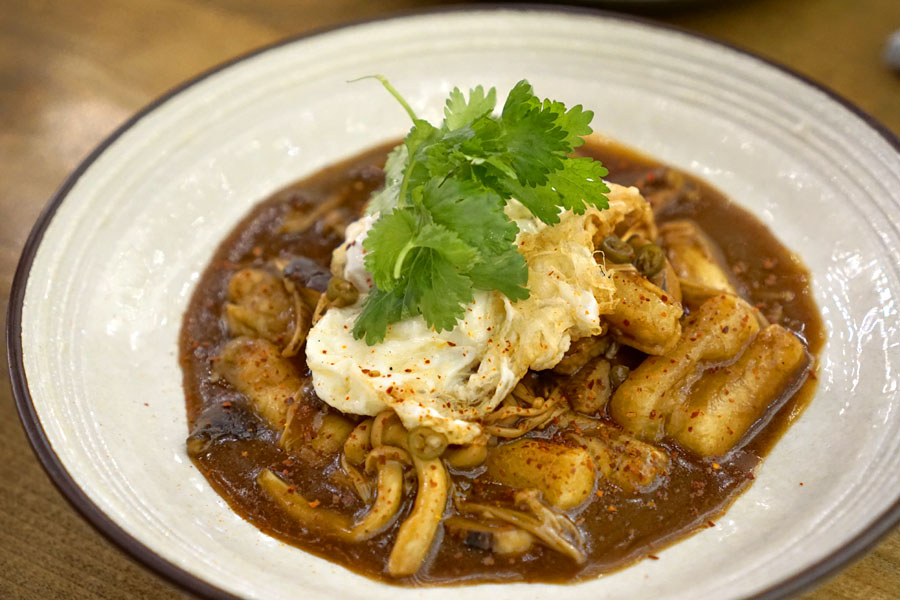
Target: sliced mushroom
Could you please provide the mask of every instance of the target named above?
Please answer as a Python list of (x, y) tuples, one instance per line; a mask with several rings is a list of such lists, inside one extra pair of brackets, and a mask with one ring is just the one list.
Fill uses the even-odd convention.
[(644, 492), (654, 487), (668, 471), (670, 460), (668, 454), (661, 448), (644, 442), (619, 430), (613, 426), (598, 420), (593, 420), (589, 423), (579, 422), (578, 433), (568, 433), (567, 437), (584, 448), (589, 452), (598, 471), (608, 480), (627, 493)]
[(369, 451), (372, 447), (370, 440), (370, 435), (373, 423), (373, 419), (366, 419), (356, 426), (344, 442), (343, 454), (352, 464), (359, 465), (363, 463)]
[(311, 422), (315, 435), (309, 442), (309, 446), (321, 453), (328, 455), (336, 454), (342, 449), (355, 427), (354, 423), (345, 417), (332, 411), (317, 413)]
[(287, 342), (293, 315), (293, 302), (280, 277), (260, 269), (248, 268), (237, 272), (230, 279), (227, 290), (228, 302), (225, 306), (226, 317), (231, 333), (238, 336), (261, 337), (281, 347)]
[(589, 363), (595, 358), (606, 352), (609, 348), (612, 341), (612, 337), (602, 336), (592, 336), (579, 339), (572, 343), (560, 362), (553, 367), (553, 371), (564, 375), (572, 375)]
[(284, 217), (278, 233), (282, 234), (297, 234), (305, 231), (318, 221), (338, 209), (346, 202), (350, 195), (347, 189), (342, 189), (333, 193), (323, 201), (310, 208), (309, 206), (293, 207)]
[(605, 407), (611, 395), (610, 364), (606, 359), (596, 359), (561, 383), (561, 393), (568, 399), (569, 403), (574, 410), (587, 414), (592, 414), (596, 413)]
[[(290, 339), (282, 352), (283, 356), (288, 357), (295, 356), (307, 339), (312, 323), (312, 312), (307, 303), (303, 300), (301, 291), (306, 288), (300, 288), (291, 281), (284, 280), (284, 287), (288, 290), (292, 297), (293, 313), (293, 330)], [(314, 300), (318, 301), (318, 295)]]
[(288, 409), (299, 396), (302, 381), (292, 363), (283, 357), (277, 347), (270, 341), (259, 338), (239, 337), (228, 342), (221, 350), (218, 359), (214, 364), (215, 372), (226, 379), (237, 391), (248, 397), (258, 413), (263, 417), (274, 430), (282, 431), (288, 419)]
[(689, 220), (679, 220), (666, 223), (659, 228), (660, 238), (667, 250), (668, 258), (676, 275), (682, 282), (682, 291), (685, 301), (692, 306), (699, 306), (707, 298), (695, 293), (710, 288), (720, 292), (737, 293), (736, 285), (728, 270), (723, 256), (719, 249), (697, 224)]
[(346, 478), (346, 483), (350, 484), (357, 495), (366, 505), (371, 502), (373, 495), (372, 487), (369, 480), (354, 465), (349, 462), (345, 453), (341, 453), (340, 460), (341, 472)]
[(663, 270), (655, 276), (650, 279), (650, 281), (666, 292), (669, 298), (676, 303), (681, 304), (684, 299), (680, 280), (671, 263), (667, 257)]

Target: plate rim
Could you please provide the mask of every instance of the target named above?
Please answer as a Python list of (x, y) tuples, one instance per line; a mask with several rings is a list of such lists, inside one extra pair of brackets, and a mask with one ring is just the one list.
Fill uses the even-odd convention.
[[(717, 46), (723, 47), (760, 62), (824, 94), (858, 117), (877, 133), (900, 155), (900, 138), (876, 118), (832, 89), (777, 61), (757, 54), (734, 44), (682, 27), (631, 14), (584, 6), (513, 3), (464, 4), (396, 11), (374, 17), (353, 20), (292, 35), (253, 49), (221, 62), (174, 86), (141, 108), (101, 141), (64, 180), (42, 209), (22, 249), (10, 291), (6, 326), (7, 360), (14, 403), (28, 441), (47, 475), (66, 500), (91, 526), (129, 558), (183, 589), (209, 599), (236, 600), (240, 598), (204, 580), (161, 556), (148, 546), (140, 542), (96, 505), (78, 485), (52, 447), (33, 403), (24, 369), (22, 339), (22, 313), (26, 289), (32, 265), (45, 233), (56, 212), (80, 178), (115, 141), (145, 117), (174, 97), (223, 70), (274, 49), (352, 27), (440, 14), (490, 12), (554, 13), (564, 15), (578, 14), (640, 24), (651, 29), (677, 33)], [(776, 600), (790, 596), (822, 583), (871, 548), (900, 522), (900, 496), (894, 502), (853, 538), (817, 562), (750, 597), (756, 600)]]

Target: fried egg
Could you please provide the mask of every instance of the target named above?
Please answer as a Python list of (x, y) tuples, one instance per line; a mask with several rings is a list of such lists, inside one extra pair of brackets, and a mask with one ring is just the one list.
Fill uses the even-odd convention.
[(595, 245), (619, 225), (653, 227), (649, 206), (636, 189), (610, 185), (610, 208), (602, 211), (590, 207), (584, 214), (562, 213), (560, 223), (549, 227), (516, 211), (513, 204), (510, 215), (520, 227), (517, 243), (528, 265), (530, 298), (513, 303), (498, 292), (478, 292), (454, 330), (435, 332), (420, 315), (389, 325), (384, 341), (372, 347), (354, 338), (351, 331), (373, 282), (364, 267), (362, 243), (378, 214), (364, 217), (347, 227), (347, 239), (333, 254), (332, 271), (355, 284), (362, 294), (360, 300), (350, 307), (330, 308), (311, 330), (307, 341), (307, 361), (318, 397), (345, 414), (374, 415), (389, 408), (394, 410), (408, 429), (423, 425), (445, 434), (450, 444), (467, 444), (482, 437), (480, 419), (495, 409), (529, 369), (540, 370), (555, 367), (575, 339), (602, 334), (604, 327), (601, 317), (613, 311), (615, 288), (601, 261), (595, 260)]

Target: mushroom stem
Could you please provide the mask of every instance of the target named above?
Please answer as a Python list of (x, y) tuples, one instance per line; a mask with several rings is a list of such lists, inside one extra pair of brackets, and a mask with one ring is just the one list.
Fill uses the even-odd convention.
[(403, 490), (403, 469), (400, 463), (390, 460), (378, 466), (377, 475), (377, 490), (375, 500), (364, 517), (348, 531), (347, 538), (352, 541), (360, 541), (369, 539), (385, 530), (390, 524), (401, 506)]
[(301, 494), (277, 476), (270, 469), (264, 469), (257, 478), (259, 484), (278, 505), (293, 519), (304, 527), (319, 531), (335, 533), (348, 530), (351, 525), (350, 520), (344, 515), (325, 509), (316, 508)]
[(448, 498), (449, 482), (446, 470), (440, 459), (423, 460), (413, 456), (418, 479), (418, 487), (416, 499), (411, 514), (401, 525), (388, 561), (388, 573), (395, 578), (414, 574), (420, 567), (432, 545), (438, 527), (442, 519)]
[(402, 505), (403, 481), (403, 465), (396, 460), (387, 460), (378, 464), (376, 497), (363, 518), (354, 524), (345, 515), (323, 508), (317, 508), (302, 495), (268, 469), (261, 472), (258, 479), (260, 485), (289, 516), (304, 527), (332, 534), (352, 542), (357, 542), (369, 539), (385, 530), (390, 524)]

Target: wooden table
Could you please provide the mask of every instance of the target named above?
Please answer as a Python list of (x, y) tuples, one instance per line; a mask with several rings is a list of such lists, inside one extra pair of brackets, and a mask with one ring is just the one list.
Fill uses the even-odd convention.
[[(174, 85), (223, 60), (284, 37), (345, 21), (436, 4), (431, 0), (388, 0), (374, 3), (364, 0), (283, 0), (260, 2), (253, 0), (0, 0), (0, 300), (4, 319), (12, 277), (21, 247), (41, 208), (63, 180), (96, 144), (139, 108)], [(0, 370), (0, 565), (0, 599), (175, 598), (188, 596), (129, 559), (84, 522), (52, 485), (27, 444), (12, 403), (6, 370)], [(718, 0), (699, 7), (656, 13), (654, 17), (723, 39), (786, 64), (838, 91), (900, 134), (900, 77), (885, 68), (879, 58), (887, 34), (900, 26), (900, 0)], [(804, 598), (877, 600), (900, 597), (900, 531), (895, 531), (867, 556)]]

